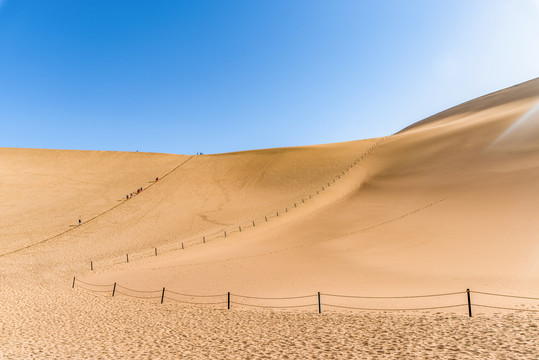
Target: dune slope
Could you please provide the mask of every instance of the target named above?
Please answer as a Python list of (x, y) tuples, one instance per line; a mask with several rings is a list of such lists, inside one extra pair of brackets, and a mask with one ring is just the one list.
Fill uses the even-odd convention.
[[(236, 352), (255, 357), (304, 356), (335, 358), (390, 356), (451, 358), (460, 353), (465, 359), (496, 354), (502, 358), (532, 358), (539, 348), (535, 313), (492, 315), (492, 309), (474, 307), (474, 313), (490, 315), (466, 320), (467, 307), (446, 308), (450, 315), (329, 314), (317, 319), (316, 292), (322, 292), (325, 313), (344, 310), (327, 305), (375, 308), (399, 308), (464, 305), (468, 289), (539, 297), (539, 223), (535, 219), (539, 205), (539, 78), (466, 103), (419, 122), (390, 137), (342, 143), (197, 156), (137, 153), (0, 148), (0, 219), (0, 261), (1, 301), (0, 358), (52, 357), (143, 357), (178, 358), (177, 343), (186, 358), (231, 357)], [(221, 294), (212, 309), (186, 307), (169, 299), (160, 305), (161, 289), (192, 294)], [(448, 297), (409, 299), (368, 299), (334, 298), (330, 294), (382, 296), (426, 294), (456, 292)], [(252, 311), (241, 302), (252, 305), (307, 305), (302, 312), (280, 313)], [(539, 300), (499, 298), (493, 305), (539, 310)], [(239, 298), (240, 294), (263, 297), (312, 296), (291, 301)], [(507, 340), (492, 328), (505, 327), (515, 336), (503, 347), (494, 345)], [(127, 298), (128, 288), (150, 291), (148, 299)], [(112, 299), (109, 284), (116, 282), (125, 287)], [(228, 291), (233, 294), (233, 311), (224, 310)], [(492, 301), (489, 297), (474, 293), (474, 302)], [(108, 285), (87, 290), (83, 282)], [(472, 337), (479, 341), (464, 347), (461, 342)], [(492, 344), (486, 353), (479, 340)], [(72, 290), (73, 276), (81, 282)], [(332, 330), (319, 331), (324, 325), (331, 324)], [(403, 331), (387, 331), (392, 326)]]

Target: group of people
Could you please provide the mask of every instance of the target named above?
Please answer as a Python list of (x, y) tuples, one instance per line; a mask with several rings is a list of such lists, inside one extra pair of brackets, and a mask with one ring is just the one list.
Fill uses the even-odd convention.
[[(133, 197), (133, 193), (128, 194), (126, 196), (126, 200), (131, 199)], [(141, 193), (143, 190), (142, 186), (141, 188), (137, 189), (137, 194)]]
[[(133, 197), (133, 193), (131, 193), (126, 195), (126, 200), (128, 200), (132, 198)], [(142, 187), (137, 189), (137, 193), (135, 194), (140, 194), (143, 190), (143, 188)], [(80, 226), (82, 223), (81, 219), (78, 220), (78, 225)], [(155, 180), (156, 182), (158, 181), (158, 177), (157, 176)]]

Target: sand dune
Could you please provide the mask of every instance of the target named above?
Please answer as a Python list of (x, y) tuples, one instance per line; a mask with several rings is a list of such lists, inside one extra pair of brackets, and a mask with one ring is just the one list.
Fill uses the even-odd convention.
[[(447, 110), (388, 137), (343, 143), (198, 156), (158, 154), (0, 148), (1, 207), (0, 260), (2, 315), (0, 358), (112, 358), (302, 357), (325, 358), (533, 358), (539, 351), (536, 312), (507, 312), (500, 309), (474, 307), (475, 318), (468, 319), (466, 306), (448, 308), (437, 314), (358, 312), (329, 306), (380, 308), (408, 308), (465, 305), (467, 288), (471, 288), (474, 303), (539, 311), (539, 300), (515, 298), (494, 298), (477, 291), (539, 297), (539, 257), (537, 212), (539, 196), (539, 107), (539, 78)], [(163, 287), (184, 294), (233, 294), (234, 309), (226, 311), (226, 296), (215, 298), (223, 304), (207, 308), (185, 306), (168, 298), (160, 305), (159, 292)], [(85, 282), (108, 285), (116, 282), (129, 289), (156, 290), (152, 299), (127, 298), (121, 291), (112, 299), (109, 287), (90, 289), (107, 291), (92, 293), (80, 288), (71, 289), (73, 275)], [(448, 293), (456, 293), (446, 297), (407, 299), (359, 299), (331, 297), (327, 294), (382, 296)], [(294, 311), (249, 310), (241, 302), (253, 305), (310, 305)], [(313, 296), (291, 301), (238, 298), (242, 295), (264, 297)], [(324, 314), (317, 314), (316, 293), (323, 293)], [(132, 200), (124, 197), (134, 191)]]

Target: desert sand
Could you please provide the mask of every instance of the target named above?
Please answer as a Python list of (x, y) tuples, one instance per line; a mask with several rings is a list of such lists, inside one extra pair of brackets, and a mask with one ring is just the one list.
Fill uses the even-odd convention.
[[(537, 359), (539, 348), (539, 223), (536, 219), (539, 208), (539, 78), (462, 104), (386, 137), (342, 143), (195, 156), (145, 153), (0, 148), (0, 301), (0, 359), (47, 358), (203, 358)], [(466, 288), (471, 290), (473, 318), (468, 316)], [(322, 314), (317, 312), (320, 291)], [(226, 309), (230, 291), (231, 309)]]

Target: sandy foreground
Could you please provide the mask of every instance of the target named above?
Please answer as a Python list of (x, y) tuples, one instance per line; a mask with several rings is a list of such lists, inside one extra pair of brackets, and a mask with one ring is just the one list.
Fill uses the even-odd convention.
[[(343, 143), (198, 156), (138, 153), (0, 148), (0, 304), (0, 359), (55, 358), (193, 358), (538, 359), (539, 349), (539, 224), (536, 219), (539, 208), (539, 80), (535, 79), (452, 108), (388, 137)], [(468, 318), (467, 289), (471, 292), (473, 318)], [(423, 309), (416, 311), (386, 311), (358, 309)], [(321, 292), (322, 314), (318, 314), (317, 292)], [(227, 310), (227, 292), (231, 292), (232, 309)], [(194, 297), (180, 294), (219, 295), (215, 297)], [(219, 303), (194, 306), (185, 302)], [(443, 296), (407, 297), (430, 294), (448, 294)]]

